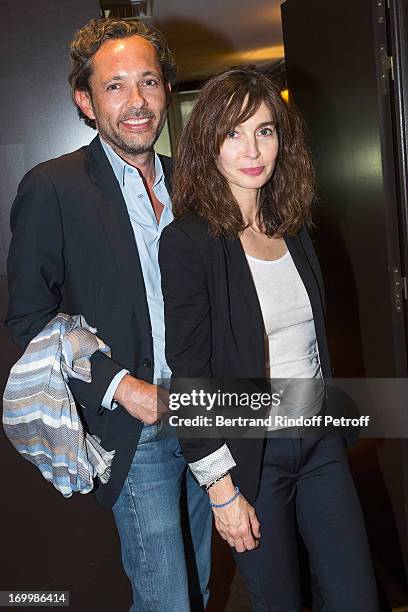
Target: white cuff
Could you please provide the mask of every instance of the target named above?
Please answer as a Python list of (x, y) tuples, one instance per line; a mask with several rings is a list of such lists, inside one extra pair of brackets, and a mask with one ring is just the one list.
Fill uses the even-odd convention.
[(114, 395), (119, 384), (126, 374), (129, 374), (129, 370), (123, 369), (115, 375), (108, 387), (101, 403), (102, 407), (109, 410), (115, 410), (118, 405), (113, 399)]
[(236, 466), (236, 464), (227, 445), (225, 444), (209, 455), (195, 462), (189, 464), (191, 471), (196, 478), (200, 486), (207, 485), (226, 472)]

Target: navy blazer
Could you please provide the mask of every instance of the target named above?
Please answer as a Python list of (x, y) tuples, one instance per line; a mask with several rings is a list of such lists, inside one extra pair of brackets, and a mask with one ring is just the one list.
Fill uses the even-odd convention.
[[(246, 257), (239, 239), (232, 240), (224, 236), (215, 238), (209, 234), (207, 222), (192, 212), (174, 221), (162, 232), (159, 255), (165, 310), (166, 342), (166, 358), (174, 378), (260, 379), (265, 377), (264, 328), (261, 309)], [(250, 502), (257, 496), (264, 444), (263, 439), (223, 438), (221, 434), (209, 438), (180, 440), (186, 461), (194, 462), (215, 451), (226, 442), (237, 464), (232, 473), (233, 479)], [(330, 379), (331, 369), (325, 326), (323, 278), (310, 237), (303, 227), (297, 235), (283, 237), (307, 291), (312, 308), (323, 376)]]
[[(9, 306), (6, 321), (14, 341), (24, 349), (34, 336), (60, 311), (73, 315), (82, 313), (89, 324), (97, 328), (97, 334), (111, 347), (112, 359), (98, 352), (92, 358), (92, 383), (86, 383), (71, 379), (70, 386), (89, 431), (101, 437), (103, 448), (116, 451), (109, 482), (97, 488), (95, 494), (101, 505), (112, 506), (118, 497), (133, 458), (143, 424), (120, 406), (114, 411), (101, 409), (101, 402), (108, 386), (115, 374), (125, 367), (137, 378), (153, 382), (153, 348), (150, 321), (142, 271), (133, 231), (122, 192), (97, 136), (90, 144), (74, 152), (38, 165), (22, 179), (11, 213), (12, 238), (8, 260)], [(170, 193), (170, 180), (173, 166), (170, 158), (160, 156), (165, 176), (166, 187)]]

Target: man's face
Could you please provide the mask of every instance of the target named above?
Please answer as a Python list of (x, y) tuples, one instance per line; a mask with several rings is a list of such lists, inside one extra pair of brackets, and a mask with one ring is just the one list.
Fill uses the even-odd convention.
[(136, 35), (131, 37), (105, 41), (92, 59), (92, 73), (89, 84), (90, 94), (77, 90), (75, 94), (77, 102), (88, 117), (95, 120), (101, 137), (112, 146), (119, 155), (141, 155), (151, 151), (160, 133), (166, 118), (166, 89), (168, 85), (163, 82), (163, 76), (154, 46), (142, 37)]

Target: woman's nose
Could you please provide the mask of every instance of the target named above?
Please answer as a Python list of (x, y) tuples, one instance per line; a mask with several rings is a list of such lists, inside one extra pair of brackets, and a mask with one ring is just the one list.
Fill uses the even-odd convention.
[(255, 159), (258, 157), (260, 153), (258, 145), (256, 139), (249, 139), (246, 141), (245, 154), (246, 156), (251, 159)]

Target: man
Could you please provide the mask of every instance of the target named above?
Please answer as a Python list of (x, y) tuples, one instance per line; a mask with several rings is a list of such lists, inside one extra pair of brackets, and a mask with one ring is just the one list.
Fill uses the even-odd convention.
[[(105, 449), (116, 451), (109, 482), (94, 492), (101, 505), (112, 506), (121, 541), (123, 566), (132, 584), (134, 599), (132, 610), (139, 612), (182, 612), (205, 607), (209, 574), (211, 517), (207, 497), (188, 472), (176, 439), (164, 436), (160, 418), (166, 407), (158, 397), (157, 383), (171, 375), (165, 359), (163, 306), (157, 255), (160, 232), (172, 219), (170, 196), (171, 159), (154, 154), (153, 146), (164, 124), (171, 85), (175, 77), (175, 62), (161, 33), (137, 21), (102, 19), (92, 21), (77, 32), (71, 44), (72, 70), (70, 76), (72, 94), (80, 116), (100, 133), (87, 147), (37, 166), (22, 179), (11, 215), (12, 239), (8, 262), (10, 304), (6, 322), (16, 343), (23, 347), (59, 312), (83, 315), (112, 350), (112, 359), (99, 352), (92, 357), (92, 380), (90, 384), (71, 379), (70, 386), (90, 432), (99, 436)], [(189, 512), (189, 529), (195, 554), (190, 568), (185, 561), (180, 504), (180, 496), (184, 478)], [(195, 569), (199, 595), (197, 606), (190, 601), (187, 569)]]

